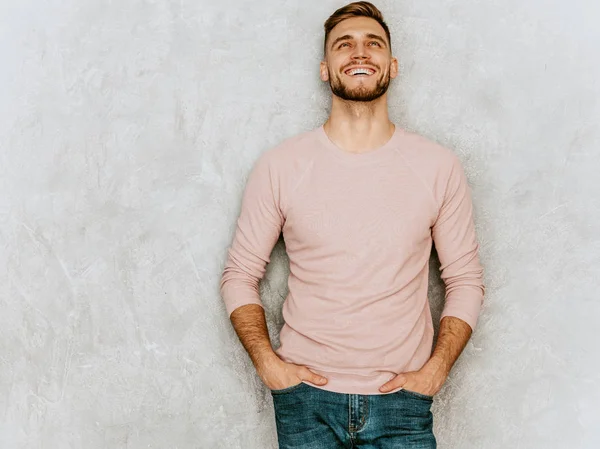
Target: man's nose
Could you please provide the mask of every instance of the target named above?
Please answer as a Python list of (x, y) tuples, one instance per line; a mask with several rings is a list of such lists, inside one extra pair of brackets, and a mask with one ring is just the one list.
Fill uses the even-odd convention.
[(365, 55), (363, 51), (358, 51), (351, 57), (354, 59), (367, 59), (368, 57), (369, 56)]
[(364, 48), (362, 45), (358, 45), (355, 47), (355, 51), (353, 53), (352, 57), (356, 59), (364, 59), (368, 58), (368, 57)]

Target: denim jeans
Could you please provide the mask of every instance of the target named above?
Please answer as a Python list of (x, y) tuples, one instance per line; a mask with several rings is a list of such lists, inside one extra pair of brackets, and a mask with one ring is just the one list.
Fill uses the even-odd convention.
[(369, 395), (332, 392), (302, 383), (280, 390), (271, 390), (274, 408), (279, 449), (436, 449), (436, 441), (433, 431), (433, 416), (430, 410), (433, 402), (433, 397), (402, 389), (393, 393)]

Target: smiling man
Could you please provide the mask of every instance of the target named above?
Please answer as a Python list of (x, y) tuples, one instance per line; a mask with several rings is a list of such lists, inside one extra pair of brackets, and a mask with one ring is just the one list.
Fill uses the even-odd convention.
[[(259, 375), (272, 394), (280, 448), (360, 448), (367, 449), (436, 448), (431, 405), (476, 326), (485, 291), (474, 224), (470, 189), (459, 158), (449, 149), (392, 123), (388, 117), (387, 92), (390, 81), (398, 75), (398, 60), (392, 56), (390, 33), (379, 10), (369, 2), (354, 2), (336, 11), (325, 23), (324, 58), (320, 66), (320, 77), (332, 90), (331, 115), (323, 125), (285, 140), (259, 157), (249, 175), (236, 230), (219, 286), (231, 322)], [(273, 248), (282, 232), (290, 262), (289, 291), (283, 305), (284, 324), (280, 334), (280, 348), (272, 349), (258, 288)], [(429, 260), (433, 243), (438, 253), (446, 291), (437, 343), (433, 349), (433, 324), (427, 295)]]

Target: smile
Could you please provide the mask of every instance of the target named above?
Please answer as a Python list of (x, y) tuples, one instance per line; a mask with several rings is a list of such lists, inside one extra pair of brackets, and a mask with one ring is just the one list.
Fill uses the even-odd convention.
[(344, 73), (349, 76), (370, 76), (374, 74), (375, 70), (368, 68), (354, 68), (346, 71)]

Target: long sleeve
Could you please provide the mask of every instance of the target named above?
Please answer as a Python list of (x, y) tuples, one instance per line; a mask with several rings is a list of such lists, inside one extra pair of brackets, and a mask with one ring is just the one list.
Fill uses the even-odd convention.
[(259, 283), (265, 273), (267, 264), (270, 260), (270, 254), (279, 237), (284, 221), (284, 217), (279, 206), (280, 192), (279, 183), (270, 158), (271, 154), (267, 151), (260, 156), (255, 163), (248, 177), (233, 240), (228, 250), (228, 256), (220, 282), (220, 292), (229, 317), (237, 307), (248, 304), (257, 304), (263, 306), (259, 292)]
[(247, 304), (263, 305), (259, 293), (259, 284), (269, 264), (272, 250), (283, 231), (289, 264), (288, 292), (280, 308), (284, 321), (279, 337), (278, 357), (287, 362), (310, 367), (316, 373), (329, 379), (323, 388), (333, 392), (377, 395), (392, 373), (420, 370), (431, 355), (434, 334), (430, 315), (423, 312), (428, 298), (427, 268), (434, 243), (442, 263), (441, 272), (446, 288), (443, 316), (455, 316), (474, 328), (484, 299), (483, 270), (479, 262), (470, 190), (460, 160), (452, 150), (436, 142), (396, 126), (393, 137), (377, 149), (357, 154), (346, 151), (334, 144), (322, 126), (285, 139), (259, 157), (248, 178), (235, 231), (220, 284), (221, 292), (230, 318), (235, 309)]
[(441, 277), (446, 285), (445, 302), (441, 317), (454, 316), (466, 321), (474, 331), (477, 323), (485, 292), (485, 287), (483, 283), (483, 269), (480, 263), (478, 254), (479, 248), (476, 235), (473, 217), (473, 210), (470, 187), (459, 159), (453, 155), (451, 167), (442, 202), (438, 216), (432, 228), (432, 236), (441, 264)]

